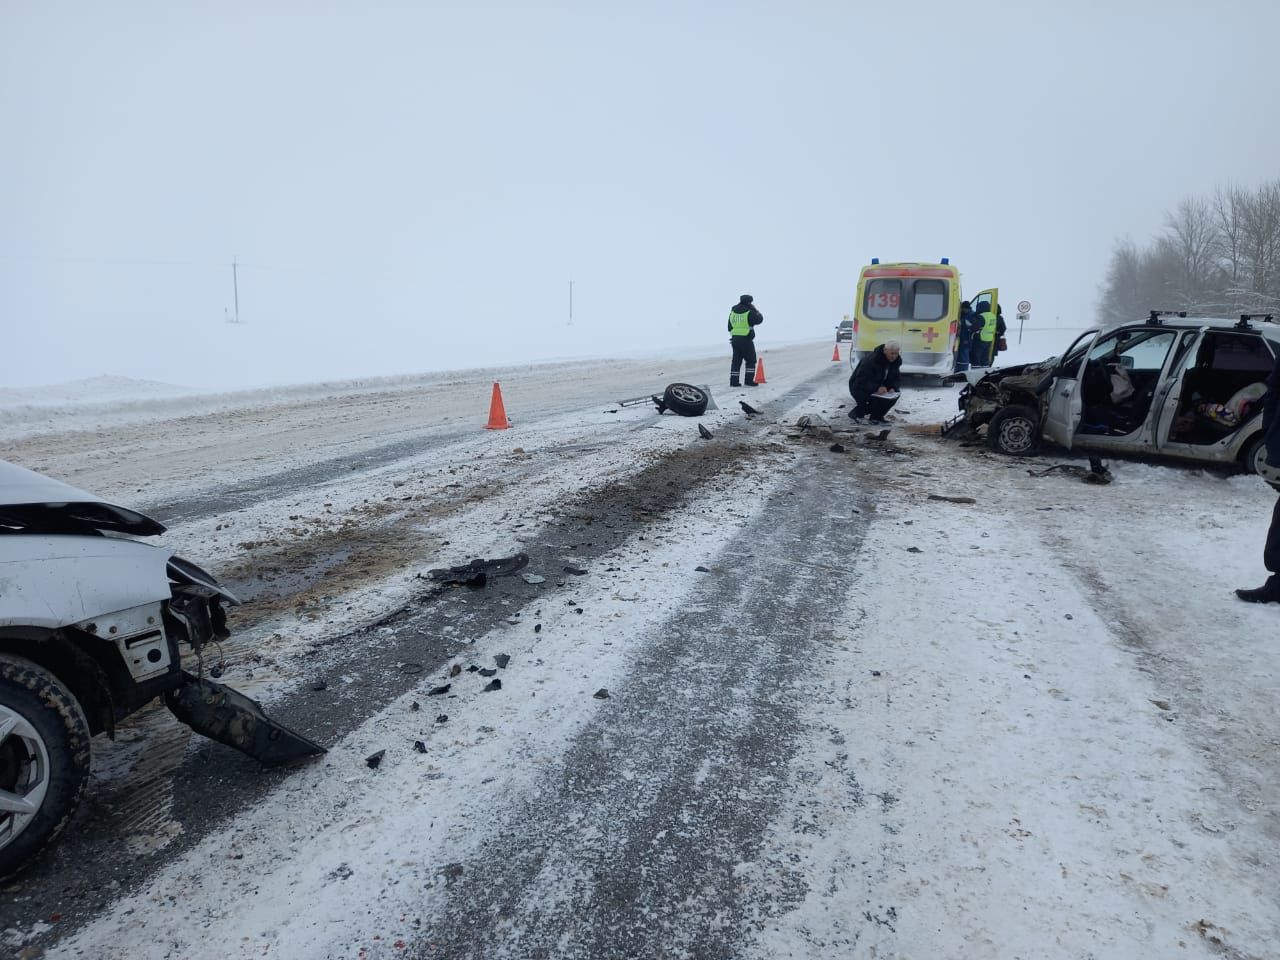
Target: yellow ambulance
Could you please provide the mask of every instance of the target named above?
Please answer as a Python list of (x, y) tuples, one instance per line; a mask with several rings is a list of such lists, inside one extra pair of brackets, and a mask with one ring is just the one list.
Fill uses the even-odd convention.
[[(862, 356), (889, 340), (897, 340), (902, 352), (902, 372), (943, 376), (951, 374), (954, 369), (962, 295), (960, 272), (946, 257), (937, 263), (881, 263), (877, 258), (860, 270), (854, 319), (854, 335), (850, 361), (855, 366)], [(998, 307), (998, 288), (981, 291), (969, 298), (976, 313), (985, 302), (993, 312)]]

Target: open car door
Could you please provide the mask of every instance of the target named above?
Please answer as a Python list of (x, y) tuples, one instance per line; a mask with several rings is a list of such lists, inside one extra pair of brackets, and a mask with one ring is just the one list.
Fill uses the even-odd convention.
[(1062, 359), (1052, 374), (1048, 388), (1049, 394), (1043, 431), (1044, 436), (1065, 448), (1070, 449), (1083, 414), (1083, 400), (1081, 386), (1084, 369), (1100, 331), (1090, 330), (1078, 337), (1063, 355)]
[(991, 288), (979, 292), (968, 298), (972, 308), (975, 314), (983, 312), (982, 307), (983, 304), (989, 304), (989, 308), (992, 312), (996, 312), (999, 304), (998, 297), (998, 288)]

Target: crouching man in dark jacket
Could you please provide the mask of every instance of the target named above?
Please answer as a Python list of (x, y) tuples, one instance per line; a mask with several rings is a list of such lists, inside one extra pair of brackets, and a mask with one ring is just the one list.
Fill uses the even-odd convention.
[[(1263, 399), (1263, 424), (1267, 480), (1280, 492), (1280, 357), (1276, 363), (1266, 382), (1269, 391)], [(1235, 591), (1242, 600), (1260, 603), (1280, 603), (1280, 498), (1274, 508), (1264, 548), (1264, 564), (1270, 575), (1262, 587), (1255, 589), (1239, 589)]]
[(857, 423), (868, 417), (872, 423), (883, 423), (885, 416), (897, 401), (900, 378), (901, 356), (899, 343), (891, 340), (879, 346), (861, 359), (850, 378), (849, 389), (856, 405), (848, 414)]

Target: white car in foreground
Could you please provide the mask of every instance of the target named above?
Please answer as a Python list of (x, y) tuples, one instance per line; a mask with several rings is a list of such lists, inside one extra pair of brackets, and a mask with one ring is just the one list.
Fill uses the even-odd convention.
[[(318, 755), (324, 748), (270, 720), (252, 700), (203, 676), (201, 652), (208, 641), (227, 637), (225, 607), (240, 602), (206, 572), (162, 547), (136, 539), (163, 534), (164, 526), (149, 517), (15, 465), (0, 461), (0, 878), (14, 872), (32, 860), (69, 822), (84, 792), (89, 774), (91, 737), (114, 734), (114, 725), (158, 697), (191, 728), (273, 766)], [(196, 674), (181, 667), (183, 650), (196, 660)]]

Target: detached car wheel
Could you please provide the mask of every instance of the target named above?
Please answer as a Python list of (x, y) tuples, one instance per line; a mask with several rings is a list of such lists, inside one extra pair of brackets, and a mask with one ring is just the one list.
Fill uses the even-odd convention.
[(1015, 404), (1001, 408), (992, 417), (988, 426), (987, 440), (991, 449), (1002, 454), (1017, 456), (1024, 456), (1035, 452), (1039, 441), (1039, 414), (1030, 407)]
[(693, 417), (700, 416), (705, 412), (708, 405), (708, 396), (706, 392), (691, 384), (677, 382), (667, 385), (662, 402), (665, 407), (680, 415)]
[(0, 653), (0, 878), (12, 874), (27, 864), (66, 826), (82, 798), (90, 769), (90, 731), (78, 701), (45, 669), (25, 659)]

